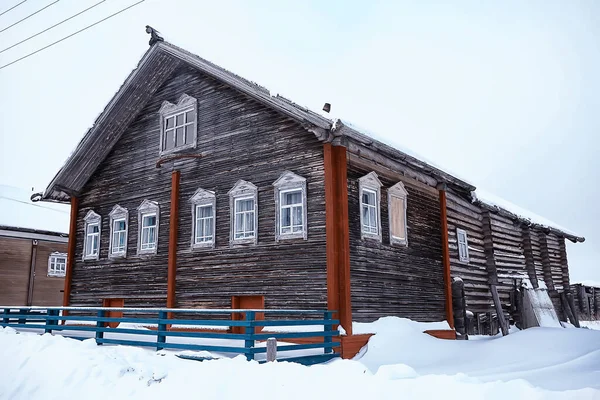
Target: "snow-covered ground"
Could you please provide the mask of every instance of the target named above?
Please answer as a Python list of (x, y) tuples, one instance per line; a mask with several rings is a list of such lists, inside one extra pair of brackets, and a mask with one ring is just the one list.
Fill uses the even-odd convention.
[(397, 318), (383, 318), (374, 325), (378, 334), (372, 337), (366, 350), (354, 360), (335, 360), (327, 364), (308, 367), (282, 362), (263, 364), (248, 362), (242, 357), (201, 362), (178, 359), (173, 353), (121, 346), (97, 346), (93, 340), (78, 341), (57, 336), (19, 333), (10, 328), (0, 329), (0, 399), (144, 399), (187, 398), (220, 399), (257, 398), (262, 400), (277, 399), (433, 399), (440, 398), (480, 399), (600, 399), (600, 331), (585, 329), (535, 328), (485, 340), (465, 341), (449, 341), (439, 340), (422, 333), (420, 324)]

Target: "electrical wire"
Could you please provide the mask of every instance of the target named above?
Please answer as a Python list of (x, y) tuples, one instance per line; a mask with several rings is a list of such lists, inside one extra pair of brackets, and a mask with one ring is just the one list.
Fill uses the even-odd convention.
[(26, 2), (28, 0), (25, 0), (21, 1), (21, 2), (6, 10), (1, 13), (0, 12), (0, 16), (1, 16), (12, 10), (22, 4)]
[(55, 0), (55, 1), (27, 16), (16, 22), (1, 30), (0, 29), (0, 33), (1, 33), (18, 24), (37, 14), (47, 8), (59, 2), (61, 0)]
[(8, 47), (4, 49), (0, 50), (0, 53), (4, 52), (17, 46), (54, 28), (76, 17), (97, 6), (106, 1), (107, 0), (103, 0), (73, 15), (35, 34)]
[(81, 29), (52, 43), (9, 63), (0, 66), (0, 70), (18, 62), (31, 56), (57, 44), (90, 28), (131, 8), (140, 4), (146, 0), (141, 0), (129, 6), (96, 22)]

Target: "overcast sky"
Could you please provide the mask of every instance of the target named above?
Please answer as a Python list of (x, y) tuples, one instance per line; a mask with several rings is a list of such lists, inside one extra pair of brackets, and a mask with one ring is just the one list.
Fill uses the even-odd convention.
[[(236, 1), (149, 0), (82, 33), (0, 71), (0, 183), (43, 190), (149, 46), (145, 25), (156, 27), (170, 41), (315, 110), (330, 101), (333, 114), (363, 126), (418, 153), (472, 183), (587, 237), (584, 244), (568, 244), (571, 281), (587, 279), (600, 281), (599, 186), (600, 64), (600, 3), (592, 1), (488, 2), (364, 1)], [(86, 13), (11, 50), (0, 53), (1, 66), (138, 1), (108, 0)], [(0, 34), (1, 50), (99, 1), (63, 0)], [(55, 0), (31, 0), (0, 17), (0, 30), (48, 4)], [(0, 0), (1, 12), (20, 0)]]

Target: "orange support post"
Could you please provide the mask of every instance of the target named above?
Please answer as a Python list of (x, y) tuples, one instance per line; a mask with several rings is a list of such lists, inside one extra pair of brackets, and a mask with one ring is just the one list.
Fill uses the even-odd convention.
[(180, 177), (180, 171), (172, 171), (171, 190), (170, 218), (169, 233), (168, 264), (167, 299), (167, 308), (175, 308), (176, 270), (177, 235), (178, 225), (179, 191)]
[(450, 259), (449, 250), (448, 235), (447, 212), (447, 203), (445, 185), (439, 188), (439, 199), (440, 207), (441, 225), (442, 245), (443, 265), (445, 286), (446, 308), (446, 316), (449, 326), (454, 330), (454, 324), (452, 302), (451, 279)]

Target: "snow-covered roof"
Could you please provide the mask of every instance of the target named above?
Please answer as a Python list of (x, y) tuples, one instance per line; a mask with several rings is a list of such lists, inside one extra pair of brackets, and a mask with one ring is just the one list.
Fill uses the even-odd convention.
[(52, 203), (34, 203), (29, 199), (33, 192), (25, 189), (4, 185), (0, 185), (0, 229), (34, 230), (35, 231), (64, 234), (67, 234), (69, 229), (70, 209), (69, 205), (64, 205)]

